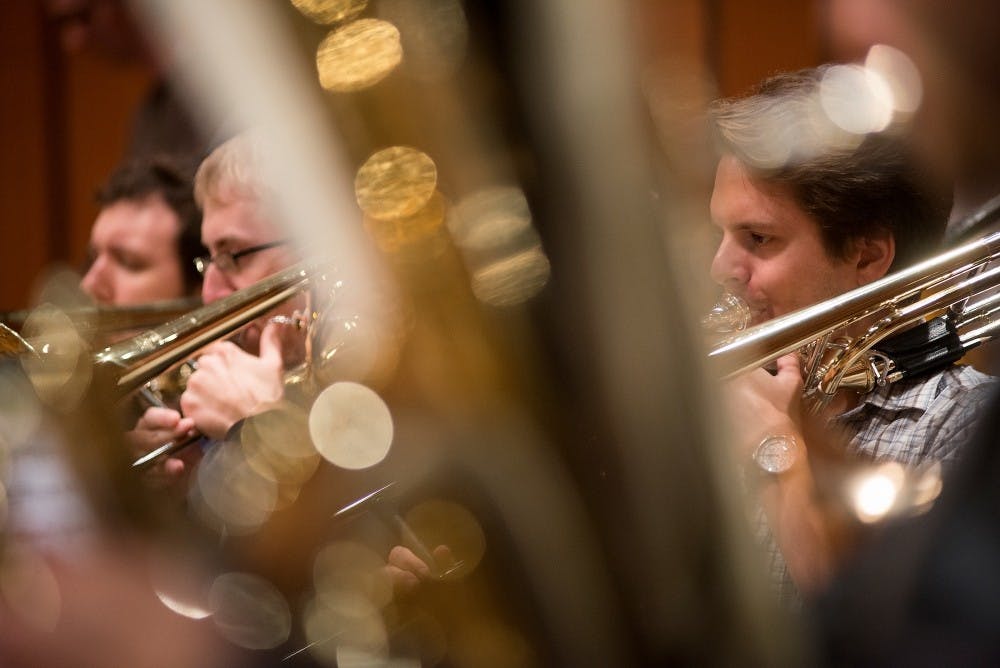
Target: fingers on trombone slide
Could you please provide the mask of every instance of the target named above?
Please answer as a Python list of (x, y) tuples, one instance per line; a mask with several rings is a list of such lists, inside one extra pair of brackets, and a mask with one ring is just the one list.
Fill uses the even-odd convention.
[(201, 434), (194, 434), (184, 438), (168, 442), (138, 458), (132, 464), (132, 468), (143, 470), (148, 468), (161, 461), (177, 453), (200, 440)]

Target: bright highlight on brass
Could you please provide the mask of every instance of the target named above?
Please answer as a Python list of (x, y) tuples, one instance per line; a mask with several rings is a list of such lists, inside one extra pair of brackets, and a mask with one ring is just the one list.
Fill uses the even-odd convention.
[(324, 89), (333, 92), (348, 92), (361, 90), (377, 83), (393, 71), (401, 62), (403, 54), (398, 29), (390, 23), (375, 19), (360, 19), (331, 32), (318, 46), (316, 60), (320, 83)]

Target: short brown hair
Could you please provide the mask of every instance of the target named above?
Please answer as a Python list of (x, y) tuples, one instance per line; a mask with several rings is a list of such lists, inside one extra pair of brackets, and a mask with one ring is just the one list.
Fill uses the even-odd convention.
[[(898, 270), (934, 252), (941, 243), (951, 206), (951, 190), (936, 183), (914, 154), (905, 136), (894, 129), (870, 134), (851, 144), (817, 141), (811, 145), (807, 138), (815, 136), (819, 86), (830, 65), (771, 76), (756, 87), (749, 96), (719, 100), (709, 109), (722, 152), (733, 155), (758, 179), (787, 186), (799, 207), (818, 221), (826, 251), (833, 257), (844, 258), (853, 240), (878, 233), (892, 233), (897, 253), (890, 271)], [(789, 144), (787, 160), (770, 162), (760, 157), (774, 133), (783, 133)]]
[(96, 193), (96, 201), (102, 209), (121, 201), (137, 202), (158, 195), (179, 220), (179, 232), (177, 240), (177, 254), (180, 261), (185, 292), (196, 292), (201, 283), (201, 277), (194, 265), (194, 258), (204, 254), (200, 236), (202, 215), (194, 200), (193, 185), (193, 165), (165, 156), (150, 156), (136, 159), (118, 166)]

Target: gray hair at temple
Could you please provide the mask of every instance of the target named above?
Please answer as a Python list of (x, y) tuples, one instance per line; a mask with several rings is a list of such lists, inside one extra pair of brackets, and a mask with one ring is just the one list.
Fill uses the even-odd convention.
[(200, 208), (204, 209), (207, 202), (223, 204), (242, 199), (264, 200), (271, 190), (265, 184), (263, 176), (263, 148), (259, 136), (253, 132), (244, 132), (230, 139), (216, 148), (200, 165), (195, 176), (194, 187), (194, 196)]
[(900, 269), (939, 250), (952, 202), (951, 189), (935, 182), (930, 171), (918, 160), (904, 131), (892, 125), (884, 131), (854, 136), (836, 127), (824, 114), (819, 97), (823, 76), (832, 66), (826, 66), (779, 74), (762, 81), (748, 96), (722, 99), (712, 104), (709, 113), (721, 152), (737, 158), (756, 179), (786, 187), (798, 206), (818, 222), (826, 251), (833, 257), (845, 258), (855, 239), (890, 233), (894, 236), (896, 253), (890, 272)]

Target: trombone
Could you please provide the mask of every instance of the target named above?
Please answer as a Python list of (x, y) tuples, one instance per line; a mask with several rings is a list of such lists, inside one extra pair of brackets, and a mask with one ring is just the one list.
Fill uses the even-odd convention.
[[(865, 392), (959, 360), (967, 351), (993, 338), (1000, 324), (995, 315), (1000, 309), (1000, 266), (989, 266), (1000, 257), (1000, 232), (993, 232), (874, 282), (834, 298), (732, 334), (709, 351), (709, 363), (716, 376), (727, 379), (763, 365), (796, 350), (803, 354), (804, 396), (813, 411), (821, 409), (841, 387)], [(967, 218), (981, 225), (1000, 218), (1000, 197), (995, 198)], [(721, 303), (704, 322), (739, 322), (739, 314), (727, 318), (727, 313), (746, 307), (730, 298), (729, 303)], [(846, 332), (852, 326), (862, 331), (853, 337)], [(965, 220), (957, 225), (968, 230)]]
[[(304, 261), (270, 277), (127, 340), (109, 346), (94, 355), (95, 375), (102, 380), (115, 400), (120, 400), (153, 379), (186, 360), (203, 347), (230, 334), (316, 284), (328, 279), (320, 263)], [(183, 440), (169, 442), (131, 463), (133, 468), (144, 468), (198, 440), (198, 435)]]
[(321, 272), (318, 263), (300, 262), (285, 270), (223, 298), (122, 342), (110, 345), (95, 355), (94, 362), (98, 373), (108, 378), (113, 396), (120, 399), (212, 342), (228, 335), (308, 288)]
[[(146, 304), (119, 306), (95, 305), (62, 310), (72, 321), (80, 334), (90, 339), (95, 335), (103, 335), (155, 326), (183, 315), (202, 305), (201, 298), (191, 297), (155, 302)], [(0, 312), (0, 322), (12, 330), (20, 330), (36, 310), (32, 309)]]

